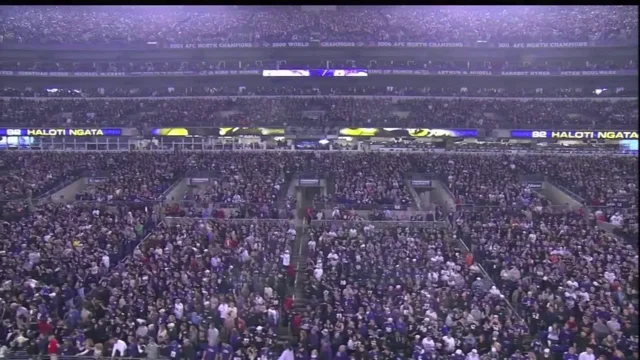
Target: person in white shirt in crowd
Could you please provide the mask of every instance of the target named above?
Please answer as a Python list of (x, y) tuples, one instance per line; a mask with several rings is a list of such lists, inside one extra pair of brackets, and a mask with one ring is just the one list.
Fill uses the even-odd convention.
[(338, 254), (336, 254), (335, 250), (332, 249), (328, 256), (327, 257), (329, 265), (330, 265), (333, 267), (337, 266), (339, 258)]
[(453, 353), (455, 350), (455, 340), (451, 335), (447, 334), (448, 335), (443, 336), (442, 341), (443, 339), (443, 346), (446, 353)]
[(174, 306), (174, 315), (175, 315), (177, 319), (182, 319), (184, 315), (184, 305), (182, 304), (180, 299), (176, 299)]
[(229, 306), (226, 301), (223, 300), (218, 307), (218, 309), (219, 315), (222, 320), (224, 320), (227, 318), (228, 314)]
[(101, 261), (104, 268), (108, 270), (110, 269), (110, 260), (109, 256), (105, 254), (104, 256), (103, 254)]
[(113, 343), (113, 348), (111, 358), (112, 358), (116, 357), (116, 353), (119, 357), (125, 357), (125, 353), (127, 349), (127, 344), (122, 340), (116, 337), (115, 336), (112, 340), (114, 344)]
[(289, 249), (285, 250), (284, 254), (281, 255), (282, 262), (282, 266), (286, 268), (290, 265), (290, 260), (291, 258), (289, 250), (287, 250)]
[(237, 318), (238, 314), (238, 310), (234, 302), (230, 302), (228, 308), (227, 312), (229, 317), (233, 319)]
[(323, 275), (323, 270), (321, 265), (316, 265), (316, 266), (313, 273), (314, 277), (317, 281), (320, 281)]
[(595, 360), (595, 355), (592, 348), (587, 348), (584, 352), (580, 353), (578, 360)]
[(285, 349), (279, 357), (278, 360), (294, 360), (294, 354), (293, 350), (290, 346), (286, 349)]
[(307, 244), (308, 250), (311, 252), (315, 252), (316, 246), (317, 245), (315, 241), (316, 240), (310, 239)]
[(468, 353), (466, 357), (467, 360), (479, 360), (480, 358), (480, 357), (476, 349), (472, 349), (471, 352)]
[(430, 352), (434, 350), (435, 348), (435, 343), (431, 337), (427, 336), (428, 337), (423, 338), (421, 343), (424, 350)]
[(604, 277), (609, 283), (613, 283), (616, 279), (616, 274), (614, 270), (610, 268), (604, 272)]
[(617, 226), (621, 226), (623, 222), (624, 219), (622, 215), (618, 212), (615, 213), (615, 214), (611, 216), (610, 221), (610, 223)]

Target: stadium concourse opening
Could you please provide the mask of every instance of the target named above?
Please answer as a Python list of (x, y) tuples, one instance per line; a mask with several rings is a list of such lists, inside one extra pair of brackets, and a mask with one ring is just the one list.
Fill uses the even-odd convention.
[(626, 6), (430, 6), (408, 7), (292, 6), (283, 7), (81, 6), (54, 7), (4, 6), (0, 8), (0, 290), (0, 357), (12, 359), (122, 358), (188, 360), (433, 360), (524, 360), (625, 360), (638, 358), (638, 7)]

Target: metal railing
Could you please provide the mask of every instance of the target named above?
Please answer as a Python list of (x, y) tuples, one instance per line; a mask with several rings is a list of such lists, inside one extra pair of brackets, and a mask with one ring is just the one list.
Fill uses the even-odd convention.
[[(473, 245), (468, 234), (464, 234), (456, 239), (458, 242), (467, 253), (471, 253), (474, 258), (474, 262), (485, 278), (502, 291), (502, 280), (499, 275), (494, 272), (492, 266), (485, 266), (489, 265)], [(522, 314), (518, 310), (518, 304), (512, 304), (510, 296), (505, 295), (503, 300), (513, 313), (517, 316), (519, 320), (523, 320)], [(486, 270), (488, 267), (489, 271)]]
[(406, 173), (404, 177), (410, 180), (421, 180), (419, 179), (436, 180), (443, 181), (445, 180), (442, 175), (435, 173), (428, 173), (414, 172), (410, 173)]
[[(251, 218), (262, 218), (289, 219), (294, 217), (296, 208), (294, 203), (281, 202), (265, 203), (209, 203), (205, 201), (185, 200), (175, 202), (167, 202), (163, 203), (164, 211), (167, 216), (178, 217), (212, 218), (224, 216), (224, 218), (234, 217)], [(220, 214), (218, 210), (222, 210), (225, 214)]]
[(336, 224), (346, 226), (357, 226), (365, 224), (371, 224), (378, 228), (393, 227), (391, 228), (400, 227), (425, 228), (433, 228), (444, 229), (450, 227), (446, 221), (381, 221), (359, 220), (312, 220), (310, 226), (328, 226)]
[(618, 213), (626, 217), (638, 216), (638, 211), (637, 207), (632, 206), (628, 207), (608, 206), (588, 206), (594, 213), (597, 211), (602, 211), (606, 215), (612, 215)]
[(190, 225), (197, 222), (203, 222), (228, 223), (249, 225), (260, 224), (286, 225), (294, 227), (296, 224), (295, 220), (281, 219), (241, 219), (237, 218), (219, 219), (214, 218), (204, 219), (200, 218), (178, 217), (174, 217), (168, 216), (164, 218), (164, 222), (168, 225)]
[(295, 174), (297, 178), (302, 178), (317, 179), (321, 179), (326, 177), (326, 175), (321, 172), (311, 171), (302, 171)]
[(72, 203), (79, 204), (83, 204), (93, 206), (115, 206), (113, 207), (123, 206), (142, 209), (145, 207), (150, 208), (162, 204), (162, 201), (154, 200), (143, 200), (139, 199), (131, 200), (121, 200), (107, 200), (103, 201), (97, 200), (76, 200)]
[(521, 181), (534, 182), (542, 182), (547, 181), (547, 177), (545, 175), (535, 174), (528, 174), (530, 175), (525, 174), (521, 174), (519, 177)]
[[(158, 196), (156, 200), (162, 200), (166, 199), (169, 194), (180, 184), (184, 181), (185, 181), (186, 176), (186, 172), (174, 177), (174, 181), (167, 189), (163, 191), (163, 193)], [(168, 199), (171, 200), (173, 199)]]
[(199, 178), (203, 178), (216, 179), (220, 177), (220, 173), (216, 171), (208, 170), (188, 170), (184, 175), (184, 177)]
[(59, 191), (82, 178), (84, 175), (80, 173), (76, 174), (75, 174), (59, 183), (54, 187), (43, 193), (38, 196), (37, 197), (38, 202), (39, 201), (48, 199), (55, 193)]
[(563, 186), (555, 182), (552, 182), (554, 186), (565, 193), (570, 197), (575, 200), (581, 203), (581, 204), (585, 204), (585, 199), (580, 196), (579, 196), (570, 190)]
[[(429, 210), (417, 210), (395, 211), (386, 214), (388, 218), (383, 220), (367, 220), (370, 221), (410, 221), (409, 218), (419, 216), (423, 218), (431, 217), (435, 219), (437, 214), (436, 210)], [(317, 212), (322, 212), (324, 216), (324, 220), (333, 219), (333, 209), (316, 209)], [(370, 216), (379, 215), (385, 216), (385, 212), (378, 211), (366, 214), (358, 213), (351, 213), (351, 215), (362, 217), (368, 215)], [(342, 208), (338, 208), (340, 215), (350, 215), (350, 212), (358, 210), (350, 210)]]
[[(24, 353), (8, 353), (1, 357), (0, 359), (13, 360), (49, 360), (52, 358), (48, 355), (43, 354), (41, 355), (31, 355)], [(55, 357), (58, 360), (88, 360), (107, 359), (111, 357), (107, 356), (79, 356), (59, 355)], [(119, 360), (150, 360), (146, 358), (124, 357), (118, 357)], [(162, 360), (167, 359), (166, 357), (159, 356), (156, 360)]]
[(337, 207), (342, 209), (351, 210), (388, 210), (405, 211), (409, 209), (413, 204), (353, 204), (347, 203), (331, 202), (313, 201), (313, 207), (317, 209), (331, 209)]
[[(471, 211), (475, 212), (482, 211), (495, 211), (499, 210), (509, 212), (517, 212), (531, 208), (523, 204), (517, 205), (496, 205), (474, 204), (460, 204), (456, 206), (456, 210), (459, 212)], [(569, 211), (573, 211), (571, 207), (567, 205), (549, 205), (541, 209), (543, 212), (552, 213), (560, 213)]]
[(295, 205), (295, 202), (277, 201), (264, 203), (244, 202), (212, 202), (205, 199), (199, 200), (186, 200), (174, 201), (170, 204), (176, 204), (180, 206), (189, 207), (197, 206), (202, 207), (202, 206), (212, 208), (229, 208), (229, 209), (242, 207), (245, 206), (259, 207), (263, 206), (272, 207), (285, 207), (288, 205)]

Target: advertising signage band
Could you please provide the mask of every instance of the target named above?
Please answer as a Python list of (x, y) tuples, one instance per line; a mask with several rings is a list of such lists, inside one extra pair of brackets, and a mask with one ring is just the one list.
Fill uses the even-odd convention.
[[(438, 137), (446, 137), (473, 138), (478, 137), (478, 129), (437, 129), (415, 128), (343, 128), (339, 130), (339, 134), (343, 136), (358, 137), (411, 137), (415, 138)], [(285, 128), (259, 128), (237, 127), (222, 127), (220, 128), (153, 128), (151, 134), (153, 136), (176, 137), (199, 136), (281, 136), (285, 135)]]
[(42, 137), (65, 136), (81, 137), (84, 136), (121, 136), (123, 132), (121, 128), (91, 128), (87, 129), (79, 128), (16, 128), (12, 129), (4, 128), (0, 128), (0, 136), (27, 136)]
[(150, 77), (195, 77), (253, 75), (267, 77), (365, 77), (370, 75), (401, 76), (468, 76), (472, 77), (485, 76), (516, 77), (566, 77), (589, 76), (638, 76), (638, 70), (599, 70), (577, 71), (516, 71), (456, 69), (450, 70), (404, 69), (295, 69), (286, 70), (219, 70), (197, 71), (169, 71), (131, 72), (65, 72), (27, 71), (0, 71), (0, 77), (52, 77), (103, 78)]
[(437, 129), (415, 128), (344, 128), (339, 130), (340, 135), (344, 136), (361, 137), (412, 137), (416, 138), (429, 137), (458, 137), (473, 138), (478, 137), (478, 129)]
[(152, 129), (152, 135), (155, 136), (177, 137), (198, 136), (280, 136), (285, 134), (285, 128), (258, 128), (236, 127), (222, 127), (220, 128), (156, 128)]
[(511, 138), (530, 138), (569, 139), (608, 139), (612, 140), (621, 139), (638, 139), (638, 131), (562, 131), (540, 130), (511, 130)]

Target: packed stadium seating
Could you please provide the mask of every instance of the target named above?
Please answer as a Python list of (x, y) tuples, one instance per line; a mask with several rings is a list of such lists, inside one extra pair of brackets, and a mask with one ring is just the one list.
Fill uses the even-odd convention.
[(581, 61), (532, 59), (532, 61), (509, 62), (502, 60), (485, 61), (476, 59), (462, 60), (425, 60), (379, 59), (374, 58), (367, 60), (352, 60), (328, 59), (311, 63), (307, 61), (294, 59), (278, 60), (254, 60), (250, 61), (228, 60), (203, 61), (199, 62), (189, 61), (177, 61), (159, 62), (141, 61), (124, 63), (120, 62), (57, 62), (49, 63), (45, 62), (25, 61), (0, 62), (0, 70), (8, 71), (89, 72), (166, 72), (221, 70), (305, 69), (317, 69), (330, 68), (347, 69), (351, 68), (376, 69), (415, 69), (438, 70), (469, 70), (524, 71), (581, 71), (604, 70), (638, 70), (637, 63), (631, 59), (626, 60), (617, 58), (612, 60), (592, 59), (586, 59)]
[(224, 8), (214, 9), (144, 9), (111, 7), (102, 9), (47, 7), (7, 7), (2, 9), (2, 38), (5, 43), (49, 44), (102, 44), (127, 43), (146, 44), (150, 42), (186, 43), (211, 41), (224, 42), (251, 42), (310, 41), (317, 32), (320, 41), (407, 41), (472, 42), (489, 40), (497, 42), (578, 41), (637, 39), (638, 27), (638, 9), (630, 6), (581, 6), (540, 8), (534, 7), (516, 7), (499, 10), (483, 7), (408, 7), (397, 8), (385, 7), (376, 8), (340, 7), (335, 11), (302, 11), (299, 7), (244, 9)]
[[(25, 287), (33, 300), (19, 303), (9, 297), (9, 311), (15, 311), (18, 330), (34, 316), (39, 320), (40, 331), (54, 331), (60, 324), (81, 329), (87, 318), (108, 319), (115, 314), (108, 310), (145, 300), (131, 289), (145, 289), (155, 306), (121, 314), (125, 322), (133, 324), (127, 334), (157, 333), (159, 343), (177, 338), (174, 327), (195, 333), (206, 331), (208, 322), (222, 325), (218, 336), (242, 351), (242, 337), (265, 338), (265, 347), (275, 352), (275, 335), (282, 322), (290, 324), (305, 348), (328, 352), (321, 339), (340, 329), (344, 321), (352, 321), (358, 332), (339, 340), (352, 350), (411, 356), (422, 351), (444, 353), (482, 351), (511, 355), (534, 335), (533, 347), (561, 354), (575, 343), (582, 352), (590, 340), (583, 327), (588, 326), (597, 336), (613, 334), (627, 342), (611, 349), (602, 344), (596, 351), (607, 356), (634, 350), (633, 319), (637, 302), (637, 253), (624, 241), (595, 228), (584, 213), (552, 207), (518, 180), (518, 174), (543, 174), (581, 194), (601, 197), (620, 191), (638, 193), (623, 180), (603, 184), (598, 170), (606, 166), (610, 173), (629, 175), (629, 183), (637, 183), (637, 157), (592, 157), (524, 156), (456, 154), (383, 154), (227, 153), (224, 157), (203, 153), (152, 154), (146, 153), (72, 154), (5, 152), (0, 155), (3, 164), (11, 164), (33, 181), (34, 189), (46, 189), (48, 180), (64, 178), (73, 164), (82, 163), (88, 170), (109, 169), (114, 173), (92, 201), (60, 205), (53, 203), (31, 206), (23, 217), (7, 221), (2, 250), (14, 256), (2, 258), (5, 293), (17, 295)], [(287, 220), (230, 220), (194, 219), (158, 226), (157, 212), (108, 196), (115, 193), (140, 195), (125, 200), (146, 199), (165, 188), (161, 184), (184, 169), (213, 170), (226, 175), (254, 201), (268, 198), (250, 191), (275, 182), (277, 171), (315, 171), (335, 177), (337, 203), (349, 198), (364, 203), (376, 203), (390, 193), (393, 198), (403, 193), (402, 178), (409, 172), (428, 172), (444, 176), (459, 205), (453, 234), (446, 229), (413, 225), (388, 228), (382, 223), (360, 220), (356, 223), (314, 222), (299, 235), (308, 236), (307, 268), (297, 269), (308, 273), (306, 304), (317, 310), (294, 311), (287, 296), (288, 276), (279, 256), (292, 251), (300, 230)], [(457, 238), (463, 240), (497, 284), (494, 288), (482, 280), (481, 270), (457, 243)], [(474, 339), (476, 331), (498, 325), (509, 330)], [(108, 343), (108, 336), (88, 329), (84, 336)], [(558, 316), (543, 307), (550, 302), (561, 301)], [(28, 344), (10, 336), (12, 346), (27, 350)], [(606, 304), (614, 316), (599, 315), (599, 304)], [(224, 181), (208, 190), (211, 196), (225, 188)], [(32, 235), (24, 244), (8, 239), (20, 239), (25, 230)], [(582, 307), (585, 297), (596, 307), (594, 312)], [(391, 335), (384, 348), (373, 339)], [(48, 167), (52, 168), (50, 179), (38, 175)], [(557, 324), (568, 333), (564, 335), (554, 333)], [(137, 250), (133, 249), (142, 237), (150, 234)], [(81, 352), (74, 342), (69, 351)], [(137, 350), (129, 348), (127, 355), (135, 356)], [(64, 302), (51, 301), (54, 293)], [(596, 191), (580, 187), (587, 183)], [(157, 184), (148, 189), (140, 184)], [(48, 268), (57, 268), (54, 277)], [(53, 319), (66, 319), (58, 325)]]
[[(543, 126), (564, 129), (603, 127), (609, 129), (635, 129), (638, 121), (638, 100), (608, 101), (584, 100), (542, 101), (449, 99), (422, 98), (414, 99), (366, 98), (272, 98), (218, 98), (140, 99), (53, 100), (37, 101), (26, 99), (0, 100), (0, 123), (7, 125), (40, 126), (134, 126), (142, 125), (169, 126), (192, 125), (217, 126), (271, 126), (294, 125), (335, 126), (381, 126), (464, 128), (484, 127), (497, 128), (533, 128)], [(313, 110), (313, 116), (306, 112)]]
[(0, 96), (7, 97), (80, 98), (108, 97), (113, 98), (136, 97), (178, 97), (201, 96), (280, 96), (303, 95), (311, 96), (332, 95), (350, 96), (359, 95), (377, 96), (381, 95), (392, 96), (428, 96), (451, 97), (488, 97), (497, 98), (516, 97), (539, 98), (599, 98), (638, 97), (638, 92), (632, 88), (610, 89), (602, 89), (593, 85), (579, 88), (545, 87), (538, 88), (534, 87), (525, 88), (504, 86), (489, 88), (479, 87), (472, 82), (464, 89), (450, 87), (446, 88), (434, 86), (429, 87), (385, 86), (376, 85), (362, 86), (337, 86), (338, 84), (330, 86), (320, 84), (312, 86), (303, 86), (291, 84), (291, 86), (244, 86), (243, 88), (217, 85), (209, 87), (201, 86), (179, 87), (151, 87), (141, 88), (137, 87), (123, 88), (106, 87), (100, 88), (31, 87), (25, 88), (6, 87), (0, 90)]
[[(190, 360), (408, 360), (561, 360), (625, 360), (638, 358), (638, 158), (615, 141), (559, 142), (554, 139), (502, 141), (489, 137), (497, 129), (638, 130), (637, 57), (627, 51), (638, 43), (638, 8), (633, 6), (465, 7), (349, 7), (308, 11), (300, 7), (70, 7), (0, 6), (0, 127), (6, 147), (0, 153), (0, 358), (19, 360), (57, 360), (111, 358)], [(304, 68), (366, 68), (372, 70), (484, 71), (454, 82), (436, 81), (378, 82), (374, 76), (362, 81), (283, 81), (257, 77), (243, 84), (229, 76), (191, 80), (181, 72)], [(342, 127), (480, 129), (478, 140), (371, 137), (357, 146), (332, 136)], [(116, 148), (98, 144), (104, 139), (91, 136), (36, 136), (35, 146), (7, 146), (16, 129), (135, 127), (132, 134), (104, 138), (119, 140)], [(283, 128), (297, 140), (272, 135), (223, 137), (205, 146), (206, 135), (191, 128), (256, 127)], [(549, 76), (548, 85), (495, 74), (501, 71), (594, 71), (616, 72), (616, 77)], [(353, 48), (386, 47), (395, 42), (414, 42), (434, 48), (433, 56), (365, 53)], [(175, 72), (172, 76), (108, 79), (18, 72)], [(206, 52), (180, 52), (182, 46), (207, 43), (269, 49), (234, 52), (230, 46), (210, 61)], [(188, 127), (190, 137), (164, 136), (162, 146), (148, 136), (150, 127)], [(283, 55), (277, 47), (315, 47), (313, 57)], [(419, 178), (438, 185), (421, 195), (412, 180)], [(57, 139), (74, 144), (62, 151), (38, 143)], [(553, 44), (534, 57), (525, 51), (544, 42)], [(165, 144), (203, 139), (201, 148)], [(304, 176), (318, 180), (319, 187), (302, 187)], [(109, 55), (95, 60), (89, 47)], [(300, 139), (330, 134), (324, 141)]]

